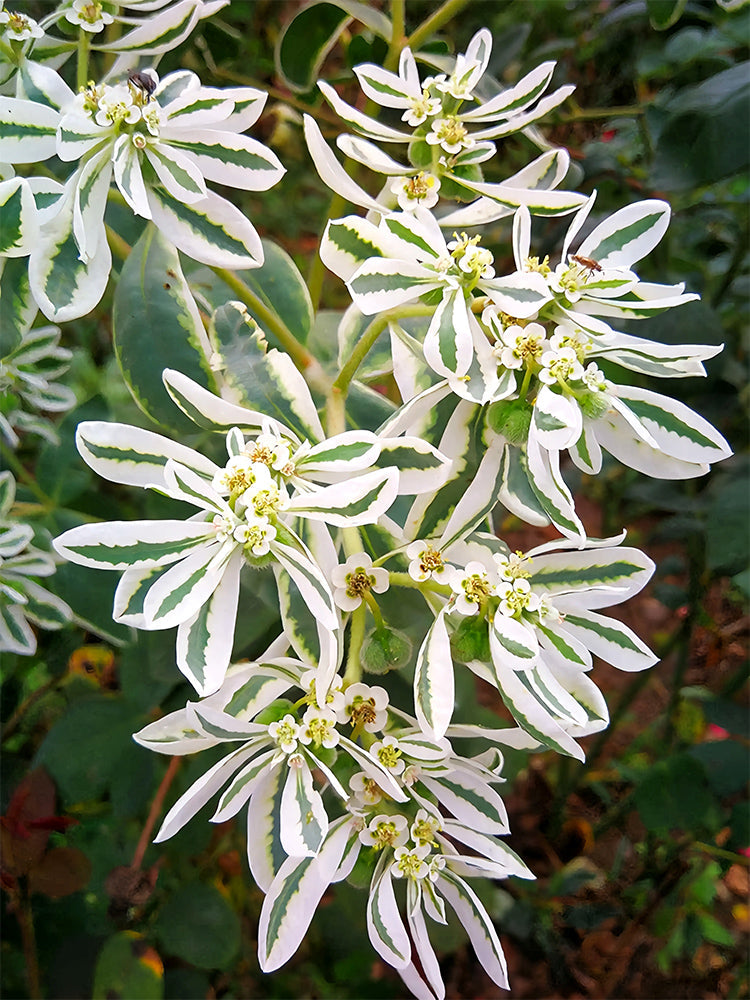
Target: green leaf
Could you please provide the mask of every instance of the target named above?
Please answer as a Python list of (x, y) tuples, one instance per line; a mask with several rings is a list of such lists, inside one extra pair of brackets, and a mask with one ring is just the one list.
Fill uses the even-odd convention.
[(210, 335), (216, 351), (221, 357), (224, 368), (224, 380), (241, 394), (240, 404), (273, 418), (292, 430), (302, 440), (308, 439), (314, 442), (323, 437), (322, 429), (312, 399), (302, 376), (287, 355), (274, 349), (269, 350), (265, 335), (255, 324), (247, 309), (239, 302), (228, 302), (216, 310), (211, 320)]
[(193, 882), (182, 886), (170, 897), (160, 913), (155, 926), (156, 935), (165, 951), (201, 968), (225, 968), (235, 957), (240, 947), (240, 924), (237, 915), (221, 893), (213, 887), (199, 882)]
[(20, 344), (22, 336), (30, 327), (38, 310), (30, 291), (28, 277), (28, 259), (20, 257), (0, 259), (0, 299), (2, 299), (2, 324), (0, 324), (0, 358), (5, 357)]
[(663, 30), (672, 26), (679, 20), (686, 6), (687, 0), (645, 0), (651, 26), (657, 30)]
[[(657, 136), (651, 181), (652, 186), (670, 191), (686, 189), (712, 183), (746, 169), (750, 163), (750, 146), (744, 129), (737, 127), (737, 122), (746, 122), (750, 116), (750, 79), (747, 61), (725, 70), (694, 86), (682, 88), (669, 101), (654, 109), (652, 122), (657, 123), (656, 114), (662, 121), (665, 114), (669, 117)], [(700, 157), (694, 154), (700, 149)]]
[(691, 747), (688, 754), (701, 763), (707, 776), (710, 787), (720, 797), (730, 795), (746, 787), (748, 775), (748, 750), (736, 740), (727, 739), (709, 741)]
[(136, 997), (140, 1000), (160, 1000), (164, 995), (164, 973), (162, 961), (155, 950), (142, 935), (132, 931), (123, 931), (115, 934), (106, 941), (99, 954), (94, 973), (93, 1000), (125, 1000)]
[(195, 429), (173, 404), (163, 386), (161, 375), (165, 368), (177, 369), (206, 388), (214, 389), (208, 366), (210, 347), (197, 307), (182, 272), (176, 249), (163, 238), (156, 227), (149, 224), (124, 264), (114, 297), (113, 322), (115, 351), (125, 380), (139, 407), (155, 421), (180, 434)]
[(705, 770), (697, 760), (685, 752), (673, 757), (653, 763), (635, 792), (635, 803), (643, 823), (650, 832), (663, 833), (676, 829), (691, 831), (704, 830), (710, 823), (710, 817), (715, 811), (716, 802), (707, 785)]
[(94, 695), (73, 702), (62, 717), (55, 723), (42, 744), (37, 757), (38, 763), (43, 763), (54, 779), (65, 803), (88, 802), (128, 781), (130, 772), (141, 774), (142, 752), (131, 740), (131, 734), (142, 727), (145, 721), (144, 715), (117, 696)]
[(387, 18), (369, 4), (354, 2), (350, 0), (338, 0), (335, 4), (326, 2), (310, 4), (297, 14), (282, 33), (276, 52), (276, 68), (290, 88), (298, 92), (307, 92), (312, 88), (325, 58), (352, 19), (356, 18), (382, 37), (390, 38), (390, 23)]

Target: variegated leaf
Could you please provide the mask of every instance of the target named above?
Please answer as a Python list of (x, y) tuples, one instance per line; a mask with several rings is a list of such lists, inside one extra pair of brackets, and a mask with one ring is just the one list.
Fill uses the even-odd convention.
[(368, 933), (372, 946), (387, 963), (398, 969), (404, 968), (411, 960), (411, 944), (396, 903), (390, 870), (393, 855), (388, 851), (384, 851), (379, 859), (371, 883), (367, 906), (367, 923)]
[(186, 522), (182, 520), (160, 520), (156, 521), (141, 521), (94, 523), (81, 525), (65, 532), (53, 541), (54, 549), (66, 559), (79, 564), (104, 569), (120, 570), (164, 566), (183, 558), (193, 551), (201, 549), (213, 540), (215, 534), (212, 526), (201, 522)]
[(212, 461), (195, 451), (154, 432), (126, 424), (100, 421), (84, 421), (77, 426), (76, 443), (79, 452), (88, 465), (98, 474), (109, 481), (134, 486), (157, 486), (165, 488), (164, 468), (169, 460), (174, 460), (209, 481), (219, 469)]
[(290, 857), (284, 861), (268, 890), (261, 912), (258, 929), (258, 956), (261, 969), (267, 973), (274, 971), (286, 962), (295, 953), (307, 931), (317, 906), (340, 864), (349, 839), (348, 817), (343, 817), (339, 823), (331, 827), (329, 834), (317, 856), (300, 858)]
[[(630, 628), (617, 620), (588, 611), (582, 614), (572, 608), (566, 611), (565, 628), (594, 654), (623, 670), (634, 671), (642, 670), (654, 665), (659, 660)], [(566, 604), (565, 599), (560, 599), (559, 604), (563, 610)]]
[(416, 715), (423, 730), (437, 740), (443, 737), (452, 717), (454, 705), (454, 676), (449, 637), (445, 621), (446, 610), (444, 608), (438, 615), (428, 632), (418, 652), (414, 680), (414, 698)]
[(319, 792), (314, 788), (312, 774), (306, 760), (300, 755), (292, 755), (288, 761), (287, 775), (281, 801), (281, 835), (282, 845), (289, 856), (297, 858), (317, 855), (328, 830), (328, 818)]
[(505, 990), (509, 988), (505, 958), (492, 921), (477, 896), (464, 880), (447, 870), (443, 870), (438, 879), (438, 887), (459, 918), (460, 922), (467, 932), (480, 963), (491, 979)]

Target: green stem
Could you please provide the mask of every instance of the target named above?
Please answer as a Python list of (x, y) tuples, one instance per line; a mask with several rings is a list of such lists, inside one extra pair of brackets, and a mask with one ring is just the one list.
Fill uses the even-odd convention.
[(109, 246), (113, 254), (124, 262), (128, 257), (132, 248), (120, 235), (107, 224), (105, 224), (106, 235)]
[(383, 618), (376, 600), (372, 594), (373, 593), (366, 593), (364, 597), (368, 607), (373, 616), (377, 628), (382, 630), (384, 623)]
[(300, 371), (318, 367), (318, 362), (302, 343), (296, 338), (274, 310), (270, 309), (234, 272), (218, 267), (210, 268), (227, 285), (248, 308), (268, 331), (274, 334)]
[(405, 34), (405, 0), (391, 0), (392, 35), (388, 53), (384, 62), (384, 68), (392, 71), (396, 70), (401, 52), (406, 43)]
[[(308, 271), (307, 284), (314, 310), (317, 312), (321, 301), (323, 283), (326, 273), (326, 268), (319, 253), (314, 253)], [(340, 194), (334, 194), (331, 199), (324, 224), (329, 220), (342, 216), (348, 203)], [(344, 170), (350, 161), (346, 160), (344, 164)]]
[(357, 369), (390, 321), (411, 316), (424, 316), (431, 315), (434, 311), (433, 307), (418, 305), (398, 308), (382, 313), (369, 324), (358, 341), (333, 383), (333, 388), (346, 395), (350, 383), (355, 374)]
[(89, 76), (89, 65), (88, 67), (90, 44), (90, 34), (82, 28), (79, 32), (79, 37), (77, 51), (77, 69), (76, 84), (78, 89), (85, 88), (88, 82)]
[(576, 106), (574, 111), (568, 115), (561, 115), (559, 120), (563, 123), (571, 123), (580, 121), (619, 117), (635, 117), (642, 116), (645, 112), (645, 108), (638, 106), (626, 106), (606, 108), (592, 108), (582, 109)]
[(446, 0), (443, 4), (419, 25), (417, 29), (408, 37), (407, 42), (409, 48), (414, 51), (469, 4), (469, 0)]
[(31, 899), (27, 891), (23, 891), (19, 895), (16, 912), (17, 919), (20, 927), (29, 993), (30, 1000), (38, 1000), (42, 997), (38, 957)]
[(351, 684), (361, 681), (362, 675), (362, 668), (360, 654), (365, 634), (366, 612), (365, 604), (361, 603), (351, 614), (349, 638), (349, 646), (346, 667), (343, 680), (343, 684), (345, 688)]
[(694, 841), (692, 846), (699, 850), (712, 856), (718, 857), (729, 861), (733, 864), (741, 865), (746, 867), (750, 866), (750, 858), (738, 854), (734, 852), (723, 849), (716, 846), (699, 841)]
[(424, 593), (432, 593), (448, 597), (452, 592), (451, 588), (445, 584), (441, 584), (431, 579), (424, 581), (415, 581), (408, 573), (396, 572), (390, 572), (389, 577), (391, 586), (398, 586), (412, 589), (416, 589)]
[(4, 444), (0, 443), (0, 451), (4, 460), (13, 473), (17, 482), (22, 482), (42, 504), (46, 511), (52, 509), (56, 506), (51, 499), (47, 496), (17, 457), (14, 451)]

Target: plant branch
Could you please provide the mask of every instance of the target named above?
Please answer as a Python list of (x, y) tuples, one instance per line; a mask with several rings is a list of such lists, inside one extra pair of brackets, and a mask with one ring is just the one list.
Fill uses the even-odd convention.
[(88, 68), (90, 45), (90, 33), (80, 28), (77, 50), (77, 64), (76, 81), (77, 89), (85, 88), (88, 82), (89, 73)]
[(373, 320), (364, 331), (333, 383), (333, 388), (345, 395), (357, 369), (371, 349), (389, 322), (401, 318), (431, 315), (435, 310), (428, 306), (417, 305), (398, 308), (382, 313)]
[(181, 763), (181, 757), (173, 756), (154, 797), (145, 823), (138, 841), (131, 865), (132, 869), (140, 869), (156, 821), (161, 812), (165, 797)]
[(443, 4), (419, 25), (407, 40), (408, 47), (414, 51), (469, 4), (469, 0), (446, 0)]
[(343, 680), (344, 686), (361, 681), (362, 673), (362, 668), (360, 656), (361, 648), (364, 640), (366, 619), (366, 607), (364, 602), (352, 611), (350, 621), (349, 644), (346, 667)]
[(392, 33), (389, 50), (383, 65), (385, 69), (394, 71), (398, 64), (400, 54), (406, 43), (405, 32), (405, 0), (391, 0), (391, 11)]
[(128, 257), (132, 248), (120, 235), (107, 224), (105, 224), (106, 235), (109, 246), (113, 254), (124, 262)]
[(267, 330), (274, 334), (301, 372), (317, 365), (317, 361), (307, 349), (294, 335), (274, 310), (267, 306), (238, 275), (228, 269), (217, 267), (210, 268), (227, 285), (258, 319)]

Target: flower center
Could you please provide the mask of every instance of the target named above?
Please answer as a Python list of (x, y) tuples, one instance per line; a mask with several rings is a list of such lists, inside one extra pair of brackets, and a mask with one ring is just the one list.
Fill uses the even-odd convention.
[(380, 821), (372, 832), (375, 839), (374, 846), (376, 850), (381, 850), (386, 847), (391, 845), (399, 839), (399, 832), (392, 821)]
[(392, 769), (396, 767), (402, 755), (401, 749), (392, 745), (382, 745), (377, 751), (377, 755), (378, 759), (383, 766), (388, 769)]
[(351, 705), (347, 706), (353, 726), (363, 728), (368, 724), (375, 723), (377, 716), (374, 700), (373, 698), (365, 699), (360, 695), (356, 695)]
[(346, 593), (348, 597), (362, 599), (372, 588), (375, 583), (375, 577), (367, 573), (363, 567), (357, 567), (353, 572), (346, 574)]

